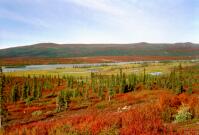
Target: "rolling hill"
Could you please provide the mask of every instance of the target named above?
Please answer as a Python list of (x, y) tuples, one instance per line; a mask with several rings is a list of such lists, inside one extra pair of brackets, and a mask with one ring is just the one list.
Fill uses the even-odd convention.
[(198, 56), (199, 54), (199, 44), (195, 44), (187, 42), (188, 43), (184, 43), (166, 44), (164, 43), (156, 44), (141, 42), (143, 43), (125, 44), (65, 44), (45, 43), (41, 43), (33, 45), (17, 47), (12, 48), (2, 49), (0, 51), (0, 58), (24, 57), (36, 57), (55, 58), (59, 58), (80, 57), (101, 56)]

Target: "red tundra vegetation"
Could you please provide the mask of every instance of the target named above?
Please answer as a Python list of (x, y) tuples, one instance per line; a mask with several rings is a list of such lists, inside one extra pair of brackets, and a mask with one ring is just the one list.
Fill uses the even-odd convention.
[[(4, 135), (54, 135), (73, 134), (82, 135), (86, 134), (91, 135), (104, 135), (106, 134), (115, 135), (119, 134), (124, 135), (163, 135), (169, 134), (174, 135), (191, 134), (195, 135), (199, 134), (199, 97), (198, 78), (199, 70), (198, 65), (192, 67), (186, 68), (179, 67), (167, 75), (161, 76), (153, 76), (144, 74), (138, 75), (127, 75), (121, 71), (117, 75), (105, 76), (98, 74), (91, 74), (90, 78), (74, 77), (68, 76), (61, 77), (57, 76), (22, 77), (6, 76), (1, 76), (1, 92), (6, 98), (1, 102), (4, 106), (2, 115), (4, 116), (3, 123), (4, 128), (0, 133)], [(154, 85), (158, 86), (153, 89)]]
[[(105, 110), (100, 110), (92, 107), (88, 109), (84, 110), (80, 110), (73, 112), (62, 113), (49, 119), (24, 124), (17, 124), (12, 126), (7, 127), (5, 135), (16, 134), (22, 135), (25, 134), (39, 135), (41, 134), (45, 135), (62, 134), (90, 134), (94, 135), (101, 134), (114, 134), (129, 135), (136, 134), (134, 135), (144, 134), (148, 135), (155, 134), (183, 134), (187, 132), (182, 129), (178, 130), (178, 125), (174, 124), (166, 124), (163, 118), (163, 113), (165, 113), (165, 108), (170, 107), (176, 111), (180, 104), (184, 103), (184, 95), (188, 100), (185, 101), (192, 106), (193, 100), (197, 106), (199, 102), (195, 102), (194, 100), (197, 100), (195, 96), (191, 96), (185, 94), (177, 96), (173, 96), (173, 94), (168, 92), (168, 93), (163, 90), (153, 91), (154, 92), (145, 91), (137, 93), (131, 94), (126, 94), (126, 96), (132, 96), (132, 99), (143, 100), (147, 100), (142, 103), (135, 104), (133, 100), (129, 109), (125, 110), (125, 109), (120, 112), (116, 109), (115, 110), (116, 105), (112, 103), (109, 103)], [(197, 134), (197, 132), (189, 128), (189, 134)], [(147, 99), (143, 99), (143, 97), (146, 93), (151, 94)], [(125, 104), (123, 101), (118, 101), (118, 106)], [(155, 102), (147, 103), (156, 97)], [(193, 112), (194, 108), (193, 105), (191, 109)], [(157, 96), (160, 94), (159, 100)]]

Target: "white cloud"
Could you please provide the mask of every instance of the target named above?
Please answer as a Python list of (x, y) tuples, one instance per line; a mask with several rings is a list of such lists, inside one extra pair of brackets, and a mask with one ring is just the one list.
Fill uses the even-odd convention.
[(75, 4), (79, 6), (82, 6), (86, 8), (92, 9), (97, 11), (106, 13), (112, 15), (117, 15), (115, 16), (122, 15), (124, 14), (124, 11), (119, 7), (115, 5), (114, 6), (114, 2), (110, 0), (60, 0), (62, 1), (69, 2)]

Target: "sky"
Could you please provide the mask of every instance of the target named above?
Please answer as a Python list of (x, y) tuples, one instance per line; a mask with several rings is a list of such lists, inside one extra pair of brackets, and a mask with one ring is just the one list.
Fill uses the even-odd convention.
[(199, 43), (199, 0), (0, 0), (0, 48), (5, 48), (24, 45), (28, 45), (43, 42), (66, 43), (135, 43), (140, 42), (161, 43), (190, 42)]

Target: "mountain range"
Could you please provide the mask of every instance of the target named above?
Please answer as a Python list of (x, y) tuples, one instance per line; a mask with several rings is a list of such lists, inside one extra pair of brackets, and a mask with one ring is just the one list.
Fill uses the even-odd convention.
[(175, 43), (171, 44), (163, 43), (152, 43), (140, 42), (142, 43), (122, 44), (65, 44), (45, 43), (41, 43), (32, 45), (17, 47), (10, 48), (4, 49), (0, 49), (0, 58), (24, 57), (36, 57), (55, 58), (59, 58), (80, 57), (103, 56), (198, 56), (199, 54), (199, 44), (189, 43), (191, 42), (181, 43)]

